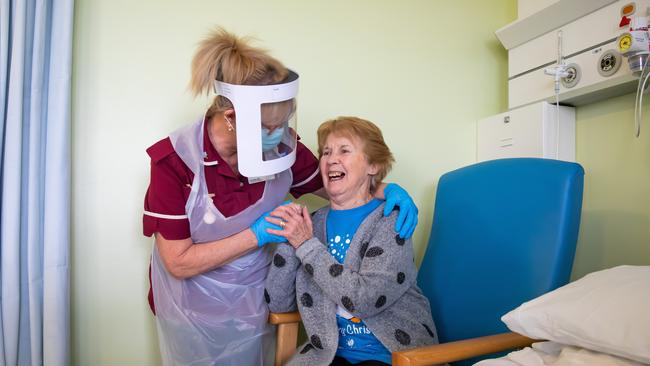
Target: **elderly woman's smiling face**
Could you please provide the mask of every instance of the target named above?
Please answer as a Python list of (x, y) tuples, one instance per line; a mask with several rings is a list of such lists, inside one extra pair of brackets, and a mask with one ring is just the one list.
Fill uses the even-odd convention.
[(333, 209), (347, 209), (360, 206), (368, 202), (372, 197), (370, 190), (370, 183), (372, 176), (377, 173), (377, 168), (369, 163), (363, 150), (363, 142), (357, 137), (340, 136), (332, 133), (327, 138), (322, 150), (322, 155), (320, 159), (320, 168), (325, 188), (330, 198)]

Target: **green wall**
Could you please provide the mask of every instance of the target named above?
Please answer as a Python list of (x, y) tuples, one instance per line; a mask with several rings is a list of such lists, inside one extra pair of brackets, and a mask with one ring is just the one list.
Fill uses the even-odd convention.
[(578, 107), (576, 111), (577, 126), (576, 133), (577, 161), (585, 168), (585, 183), (581, 227), (573, 274), (574, 279), (593, 271), (621, 264), (650, 265), (650, 111), (646, 107), (640, 138), (634, 137), (634, 94), (629, 94), (592, 104)]

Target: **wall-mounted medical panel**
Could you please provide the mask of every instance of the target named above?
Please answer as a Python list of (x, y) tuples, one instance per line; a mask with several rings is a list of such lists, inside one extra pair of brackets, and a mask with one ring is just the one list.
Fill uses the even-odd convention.
[[(616, 49), (616, 40), (609, 43), (566, 59), (567, 65), (576, 65), (579, 70), (578, 78), (574, 85), (560, 84), (559, 98), (562, 103), (577, 106), (601, 100), (613, 96), (634, 92), (638, 83), (638, 77), (634, 76), (630, 70), (627, 61), (619, 55)], [(554, 78), (544, 73), (545, 69), (541, 68), (508, 80), (508, 104), (510, 109), (540, 101), (555, 102)]]
[(482, 161), (502, 158), (523, 157), (534, 157), (575, 161), (575, 108), (562, 106), (559, 107), (559, 126), (557, 122), (558, 112), (556, 106), (545, 102), (540, 102), (479, 120), (477, 124), (477, 160)]
[[(556, 65), (559, 47), (558, 31), (562, 31), (561, 44), (562, 55), (566, 64), (574, 66), (575, 77), (572, 82), (563, 84), (559, 89), (559, 99), (561, 103), (576, 106), (635, 91), (638, 78), (631, 72), (626, 59), (618, 53), (617, 37), (630, 28), (626, 25), (621, 25), (623, 9), (634, 3), (634, 16), (646, 16), (650, 0), (634, 1), (620, 0), (603, 5), (605, 1), (599, 2), (600, 7), (581, 17), (526, 42), (509, 49), (509, 110), (540, 101), (556, 102), (554, 77), (543, 73), (545, 69)], [(547, 18), (549, 9), (564, 7), (568, 9), (572, 0), (561, 0), (523, 20)], [(515, 25), (519, 21), (505, 27), (501, 31)]]
[(620, 15), (621, 1), (617, 1), (563, 26), (551, 30), (530, 41), (510, 49), (508, 54), (509, 64), (509, 78), (547, 64), (551, 64), (556, 61), (558, 48), (557, 31), (562, 30), (563, 36), (563, 56), (568, 57), (605, 42), (612, 41), (622, 33), (623, 29), (618, 27), (621, 16)]
[(496, 35), (506, 49), (509, 50), (515, 47), (532, 40), (552, 30), (560, 27), (595, 11), (618, 0), (518, 0), (518, 20), (503, 27), (495, 32)]

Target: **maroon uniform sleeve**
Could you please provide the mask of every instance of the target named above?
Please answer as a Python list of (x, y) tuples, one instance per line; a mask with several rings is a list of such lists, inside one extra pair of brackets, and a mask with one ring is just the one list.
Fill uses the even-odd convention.
[(297, 198), (304, 194), (313, 192), (323, 187), (323, 184), (319, 169), (319, 161), (309, 149), (299, 141), (297, 143), (296, 160), (292, 167), (293, 182), (289, 192), (296, 198)]
[(178, 240), (190, 238), (189, 222), (185, 210), (185, 205), (191, 189), (192, 175), (190, 171), (175, 152), (170, 140), (166, 138), (151, 146), (147, 151), (151, 158), (151, 170), (150, 183), (144, 201), (143, 230), (145, 236), (150, 236), (157, 232), (161, 234), (166, 240)]

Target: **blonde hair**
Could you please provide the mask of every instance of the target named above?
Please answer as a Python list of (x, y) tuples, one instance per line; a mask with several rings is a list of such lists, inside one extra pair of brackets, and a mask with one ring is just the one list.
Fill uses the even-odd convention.
[(396, 160), (385, 142), (381, 131), (376, 125), (369, 121), (356, 117), (341, 116), (327, 121), (320, 125), (317, 132), (318, 138), (318, 148), (319, 158), (322, 157), (324, 146), (328, 137), (331, 135), (341, 136), (349, 138), (356, 138), (363, 143), (363, 151), (368, 163), (377, 167), (378, 171), (371, 179), (370, 192), (374, 193), (378, 185), (386, 176), (392, 167), (392, 163)]
[[(288, 70), (281, 62), (269, 55), (267, 50), (251, 46), (253, 40), (248, 37), (240, 38), (220, 27), (210, 33), (207, 38), (201, 41), (192, 61), (190, 88), (195, 96), (208, 92), (212, 89), (214, 80), (222, 81), (227, 83), (241, 85), (268, 85), (280, 83), (288, 77)], [(208, 112), (208, 117), (233, 107), (231, 103), (226, 97), (216, 96)]]

